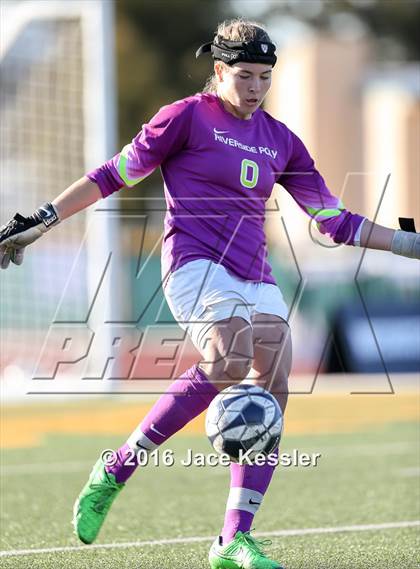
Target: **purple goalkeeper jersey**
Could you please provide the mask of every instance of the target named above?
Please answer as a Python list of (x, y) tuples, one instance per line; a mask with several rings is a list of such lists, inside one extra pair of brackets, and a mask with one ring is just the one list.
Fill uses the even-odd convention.
[(227, 111), (217, 95), (200, 93), (163, 107), (127, 146), (117, 155), (87, 176), (98, 185), (104, 198), (125, 186), (134, 186), (160, 165), (163, 178), (167, 210), (164, 223), (164, 235), (162, 247), (162, 274), (166, 275), (192, 260), (204, 258), (221, 264), (240, 279), (276, 284), (267, 257), (266, 239), (264, 230), (265, 204), (271, 194), (274, 183), (278, 182), (289, 192), (301, 208), (316, 221), (321, 232), (329, 234), (337, 243), (353, 244), (356, 231), (364, 218), (345, 209), (341, 201), (331, 194), (302, 141), (283, 124), (261, 109), (257, 109), (249, 120), (238, 119)]

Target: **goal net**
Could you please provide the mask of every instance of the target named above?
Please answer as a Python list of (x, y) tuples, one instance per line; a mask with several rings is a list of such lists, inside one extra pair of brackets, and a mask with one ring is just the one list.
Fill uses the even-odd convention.
[[(1, 7), (0, 79), (1, 85), (0, 114), (1, 144), (1, 224), (18, 212), (28, 215), (41, 204), (54, 198), (64, 189), (90, 169), (102, 163), (115, 151), (115, 130), (113, 60), (113, 6), (111, 0), (33, 1), (2, 1)], [(0, 371), (3, 387), (14, 387), (19, 393), (20, 380), (30, 379), (50, 324), (53, 320), (65, 286), (66, 293), (60, 306), (60, 318), (72, 317), (85, 309), (89, 285), (88, 270), (89, 247), (81, 248), (90, 214), (88, 210), (69, 219), (28, 250), (22, 267), (12, 266), (1, 274), (0, 292), (1, 308), (1, 344)], [(77, 278), (68, 278), (77, 257)]]

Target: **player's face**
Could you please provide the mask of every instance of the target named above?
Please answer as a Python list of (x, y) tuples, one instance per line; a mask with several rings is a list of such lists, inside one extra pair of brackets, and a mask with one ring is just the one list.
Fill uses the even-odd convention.
[(216, 72), (218, 79), (218, 93), (228, 110), (238, 117), (245, 119), (249, 119), (253, 113), (262, 103), (271, 85), (272, 66), (264, 64), (240, 62), (231, 66), (216, 64)]

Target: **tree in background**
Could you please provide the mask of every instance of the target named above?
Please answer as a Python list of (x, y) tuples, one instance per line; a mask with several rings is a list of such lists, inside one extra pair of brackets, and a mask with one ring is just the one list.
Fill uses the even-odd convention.
[[(133, 138), (141, 128), (142, 124), (151, 118), (161, 106), (195, 93), (200, 90), (211, 71), (210, 58), (195, 59), (195, 50), (203, 43), (211, 39), (218, 22), (226, 18), (235, 16), (228, 2), (221, 0), (117, 0), (116, 5), (117, 27), (117, 66), (118, 88), (119, 142), (120, 148)], [(154, 185), (161, 184), (155, 174), (141, 183), (141, 188), (134, 188), (134, 192), (141, 190), (141, 195), (150, 194)], [(134, 196), (132, 188), (129, 195)]]
[(275, 26), (282, 17), (291, 17), (309, 24), (315, 28), (332, 31), (338, 34), (347, 32), (353, 27), (355, 31), (363, 29), (372, 35), (376, 40), (378, 60), (420, 60), (419, 28), (420, 14), (420, 0), (231, 0), (235, 10), (247, 17), (251, 16), (259, 18)]

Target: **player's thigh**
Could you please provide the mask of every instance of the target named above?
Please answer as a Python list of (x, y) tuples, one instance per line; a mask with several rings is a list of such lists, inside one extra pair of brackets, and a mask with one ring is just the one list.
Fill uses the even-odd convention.
[(287, 391), (287, 382), (291, 367), (292, 361), (292, 345), (290, 328), (287, 322), (277, 315), (256, 313), (252, 319), (254, 357), (251, 371), (249, 377), (257, 384), (272, 392), (279, 391)]
[(207, 331), (201, 345), (200, 350), (202, 357), (199, 366), (209, 378), (220, 390), (244, 379), (250, 371), (253, 359), (253, 334), (251, 324), (242, 317), (233, 316), (233, 317), (215, 322)]

